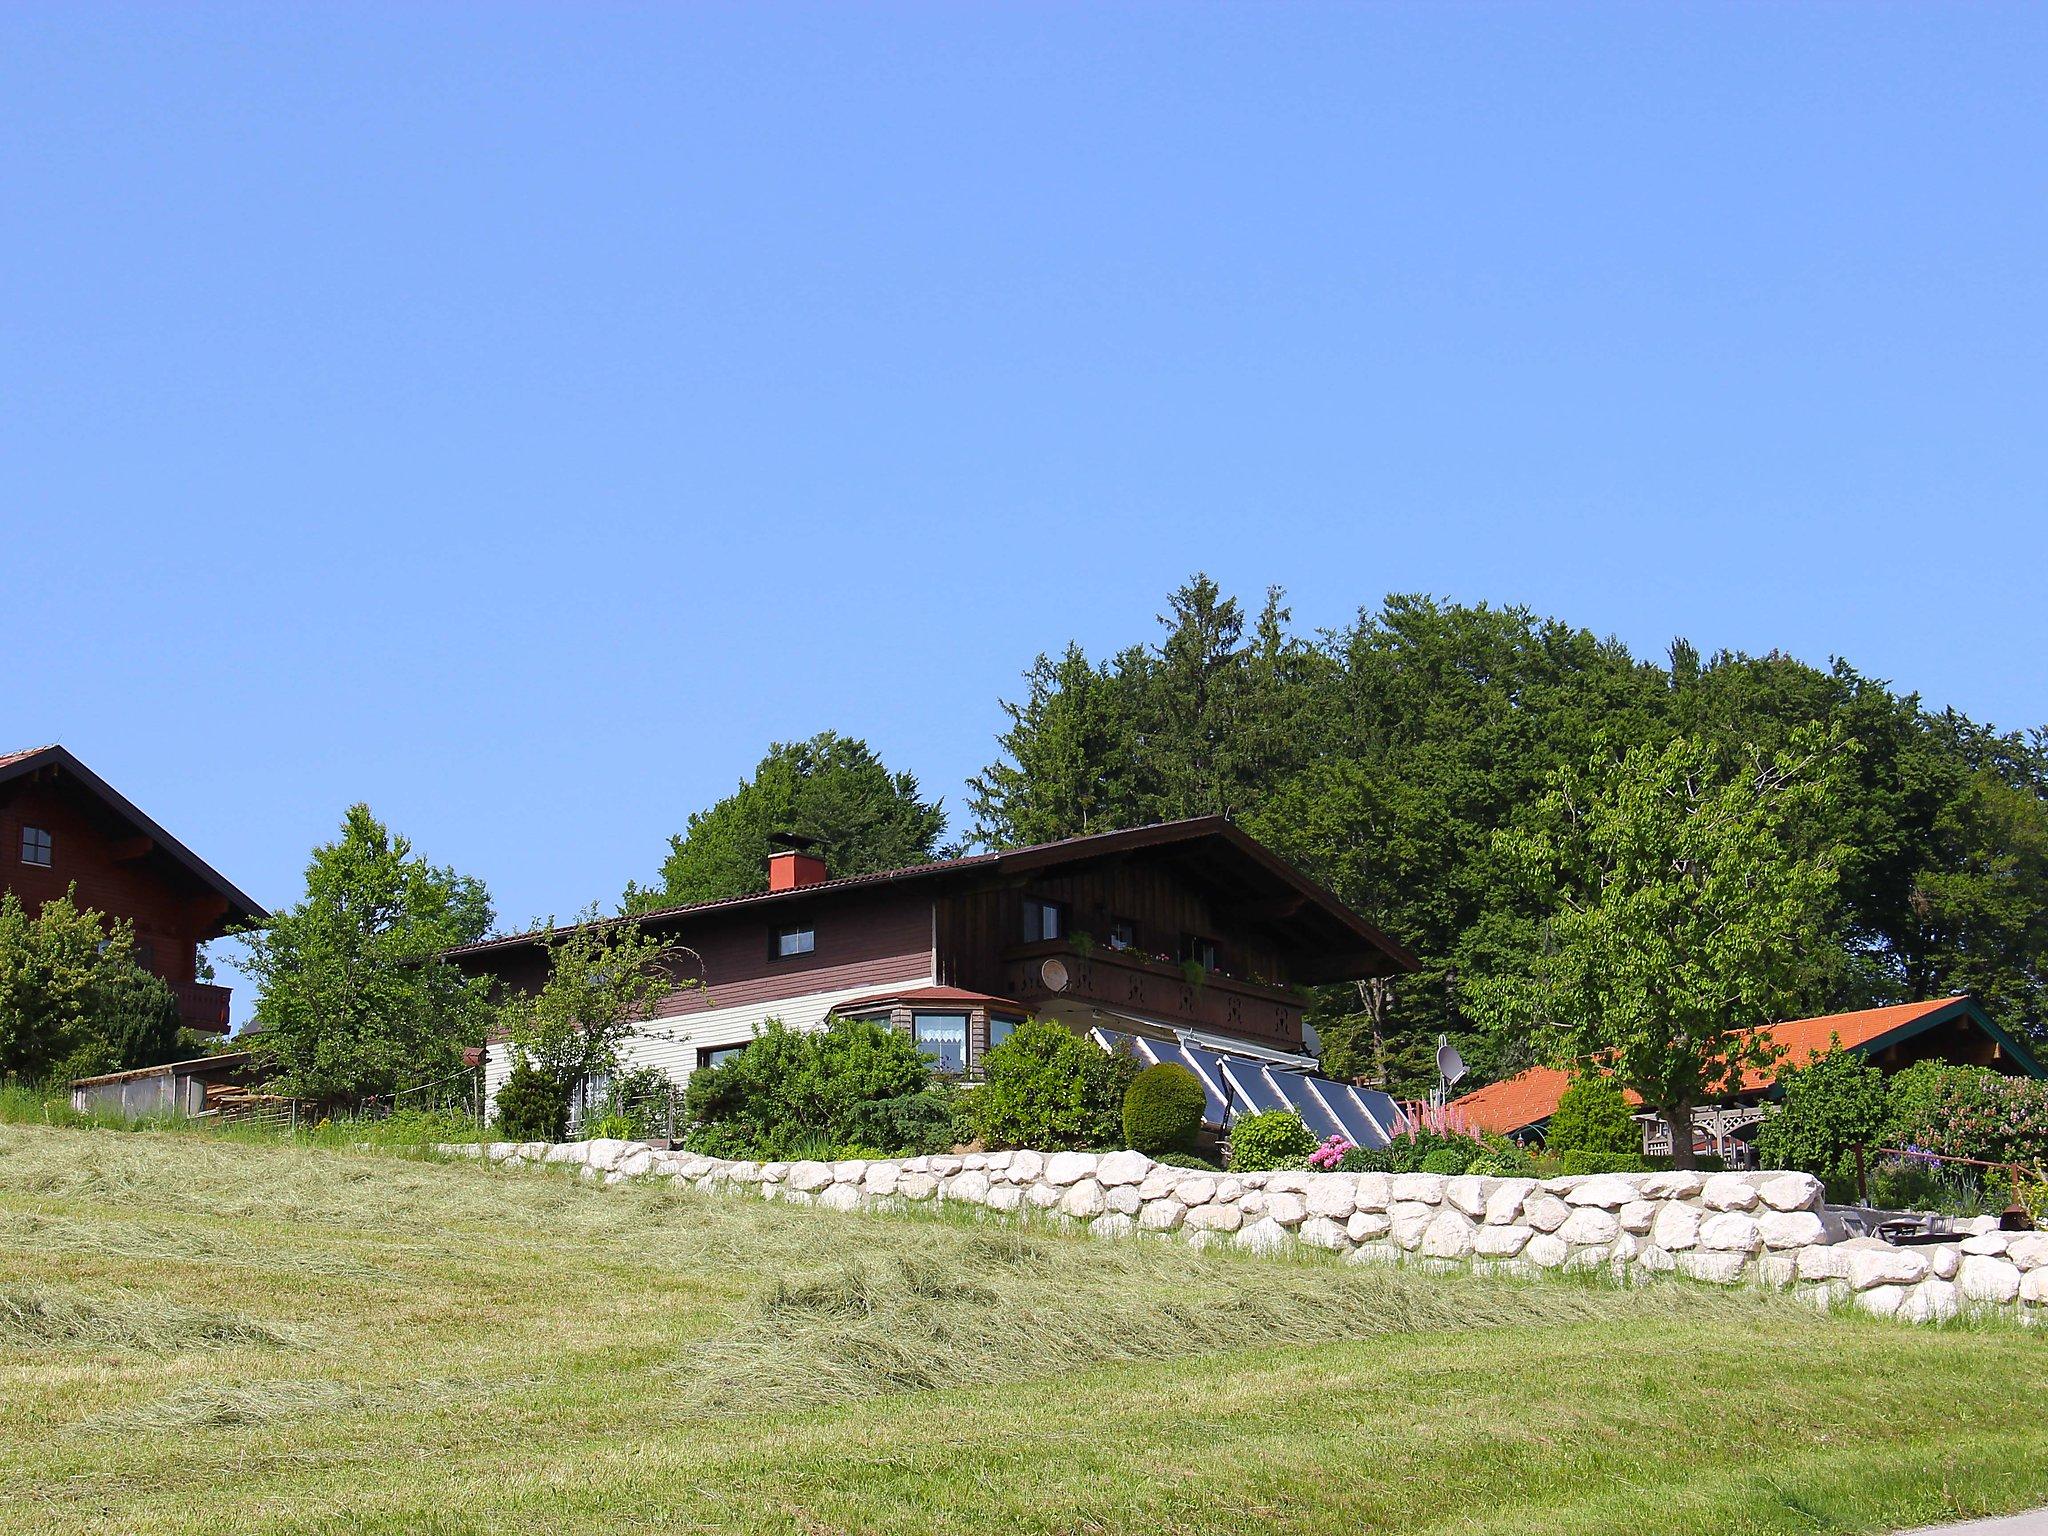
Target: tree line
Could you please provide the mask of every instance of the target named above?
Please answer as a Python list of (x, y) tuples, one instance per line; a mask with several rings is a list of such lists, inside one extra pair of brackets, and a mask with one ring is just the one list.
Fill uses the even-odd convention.
[[(1451, 1035), (1484, 1081), (1541, 1061), (1600, 1060), (1661, 1108), (1681, 1114), (1741, 1071), (1756, 1050), (1739, 1031), (1768, 1019), (1969, 991), (2016, 1032), (2048, 1035), (2048, 735), (1997, 730), (1894, 690), (1839, 659), (1824, 669), (1782, 654), (1702, 653), (1681, 639), (1659, 660), (1527, 609), (1392, 595), (1339, 630), (1301, 634), (1278, 590), (1251, 611), (1199, 575), (1169, 595), (1155, 635), (1095, 660), (1076, 645), (1036, 658), (998, 739), (996, 759), (969, 782), (970, 827), (949, 848), (944, 808), (857, 738), (832, 733), (773, 746), (733, 793), (687, 818), (650, 881), (626, 886), (622, 915), (763, 889), (771, 832), (811, 836), (835, 874), (875, 873), (969, 846), (1006, 847), (1203, 814), (1226, 814), (1377, 922), (1423, 962), (1391, 988), (1324, 987), (1312, 1002), (1327, 1069), (1410, 1093), (1429, 1084), (1437, 1035)], [(360, 806), (309, 865), (305, 897), (248, 940), (259, 991), (254, 1042), (288, 1089), (314, 1094), (382, 1092), (456, 1063), (496, 1018), (487, 990), (435, 957), (491, 932), (495, 917), (482, 883), (428, 863)]]

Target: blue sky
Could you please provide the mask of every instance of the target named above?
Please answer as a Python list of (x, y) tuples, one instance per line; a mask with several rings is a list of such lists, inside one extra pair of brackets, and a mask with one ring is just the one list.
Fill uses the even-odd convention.
[(1714, 5), (1702, 6), (11, 6), (0, 12), (0, 515), (6, 522), (4, 746), (62, 740), (263, 902), (292, 900), (308, 848), (363, 798), (433, 857), (485, 877), (507, 921), (573, 908), (650, 872), (687, 813), (730, 789), (770, 741), (832, 727), (861, 735), (957, 808), (1031, 656), (1075, 637), (1097, 651), (1149, 636), (1165, 591), (1198, 567), (1248, 597), (1282, 583), (1304, 626), (1337, 625), (1390, 589), (1529, 604), (1660, 654), (1667, 641), (1833, 655), (2005, 727), (2048, 721), (2042, 678), (2048, 335), (2048, 12), (2020, 7)]

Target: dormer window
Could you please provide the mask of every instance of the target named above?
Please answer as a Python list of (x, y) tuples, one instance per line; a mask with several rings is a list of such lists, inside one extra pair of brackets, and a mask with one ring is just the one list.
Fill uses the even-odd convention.
[(1023, 903), (1023, 942), (1030, 943), (1060, 939), (1065, 936), (1067, 929), (1065, 904), (1043, 899), (1027, 897)]
[(812, 953), (815, 949), (815, 929), (808, 925), (786, 927), (777, 931), (775, 953), (778, 958), (789, 958)]
[(21, 863), (42, 867), (50, 867), (52, 863), (53, 847), (52, 835), (45, 829), (31, 826), (23, 826), (21, 834), (20, 853)]

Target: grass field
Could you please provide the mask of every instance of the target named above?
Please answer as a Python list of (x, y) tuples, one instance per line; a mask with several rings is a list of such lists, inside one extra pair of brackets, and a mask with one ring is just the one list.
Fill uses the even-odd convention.
[(171, 1134), (0, 1125), (0, 1525), (35, 1532), (1114, 1532), (1790, 1532), (1874, 1530), (2048, 1502), (2048, 1341), (2006, 1327), (1924, 1329), (1810, 1313), (1791, 1301), (1670, 1284), (1626, 1290), (1591, 1282), (1485, 1280), (1189, 1252), (1177, 1244), (1114, 1243), (932, 1216), (841, 1216), (646, 1186), (600, 1191), (548, 1174)]

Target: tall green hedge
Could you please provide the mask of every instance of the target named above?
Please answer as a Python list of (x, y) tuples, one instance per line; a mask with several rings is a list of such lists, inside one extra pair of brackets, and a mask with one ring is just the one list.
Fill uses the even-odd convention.
[(984, 1057), (984, 1082), (965, 1095), (965, 1113), (976, 1134), (989, 1148), (1076, 1149), (1111, 1147), (1122, 1139), (1122, 1107), (1125, 1089), (1139, 1067), (1129, 1056), (1108, 1053), (1058, 1023), (1029, 1019)]

